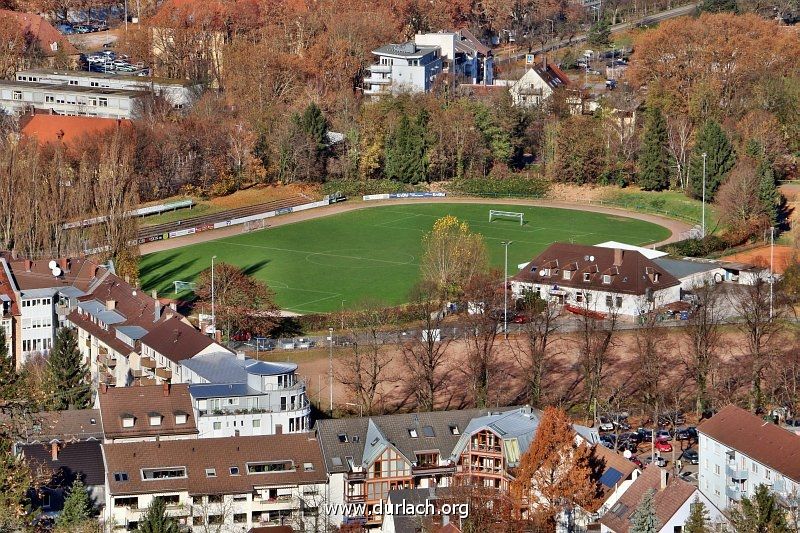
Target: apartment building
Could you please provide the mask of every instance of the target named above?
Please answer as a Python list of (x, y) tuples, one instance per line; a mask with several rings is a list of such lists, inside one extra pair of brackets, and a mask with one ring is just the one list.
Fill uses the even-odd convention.
[(39, 260), (17, 259), (11, 254), (0, 254), (0, 301), (3, 305), (2, 324), (10, 339), (11, 353), (18, 369), (32, 356), (40, 353), (46, 355), (53, 346), (56, 330), (66, 324), (65, 318), (77, 305), (77, 298), (90, 292), (94, 286), (113, 272), (113, 265), (99, 265), (84, 258), (60, 258), (56, 260)]
[(255, 527), (288, 526), (294, 531), (325, 532), (326, 472), (319, 444), (312, 432), (302, 434), (234, 437), (188, 441), (169, 441), (108, 444), (103, 446), (106, 463), (106, 503), (103, 521), (114, 527), (113, 531), (134, 530), (154, 497), (166, 500), (168, 514), (177, 518), (181, 526), (188, 531), (243, 532)]
[(681, 296), (681, 282), (653, 260), (649, 259), (638, 250), (580, 245), (565, 243), (553, 243), (523, 267), (510, 281), (514, 298), (521, 298), (528, 294), (563, 304), (566, 310), (581, 314), (589, 313), (599, 318), (614, 314), (632, 317), (680, 300)]
[(185, 80), (94, 72), (87, 71), (35, 69), (16, 72), (16, 81), (31, 82), (60, 86), (89, 88), (94, 90), (105, 89), (136, 91), (145, 91), (157, 96), (162, 97), (176, 109), (181, 109), (190, 107), (202, 91), (202, 88)]
[[(121, 119), (131, 119), (136, 117), (138, 112), (138, 103), (149, 93), (141, 90), (129, 90), (106, 88), (84, 87), (72, 85), (57, 85), (35, 81), (0, 80), (0, 110), (13, 115), (21, 115), (33, 112)], [(37, 75), (27, 78), (38, 80)]]
[(197, 439), (198, 431), (195, 418), (192, 411), (192, 404), (187, 384), (165, 384), (159, 385), (141, 386), (120, 388), (101, 386), (99, 397), (99, 410), (102, 422), (105, 443), (116, 443), (150, 441), (163, 441)]
[(723, 510), (737, 504), (744, 496), (752, 497), (758, 485), (768, 486), (778, 497), (779, 502), (787, 508), (797, 507), (800, 502), (800, 437), (747, 411), (732, 405), (728, 405), (711, 418), (698, 426), (699, 440), (699, 486), (715, 506)]
[(293, 363), (282, 363), (259, 361), (247, 358), (241, 353), (235, 355), (229, 352), (216, 352), (208, 354), (202, 354), (183, 361), (179, 371), (181, 378), (188, 383), (201, 438), (232, 436), (262, 435), (310, 431), (311, 404), (308, 400), (306, 382), (296, 375), (297, 365)]

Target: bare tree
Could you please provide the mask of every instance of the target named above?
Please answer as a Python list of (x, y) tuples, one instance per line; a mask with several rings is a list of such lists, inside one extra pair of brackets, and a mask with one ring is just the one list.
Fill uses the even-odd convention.
[(220, 495), (201, 495), (195, 497), (195, 502), (191, 507), (191, 514), (199, 524), (193, 526), (193, 530), (203, 533), (223, 533), (229, 530), (230, 525), (226, 524), (232, 517), (234, 510), (233, 500), (232, 496)]
[(351, 335), (354, 340), (350, 348), (350, 352), (343, 362), (343, 370), (337, 375), (338, 379), (349, 391), (367, 415), (375, 414), (379, 400), (385, 386), (396, 380), (388, 375), (387, 367), (391, 361), (391, 355), (384, 347), (380, 329), (383, 320), (381, 307), (375, 304), (368, 304), (363, 310), (356, 313), (352, 319), (352, 330)]
[(499, 323), (498, 316), (495, 312), (500, 299), (497, 294), (499, 290), (496, 281), (497, 277), (490, 275), (478, 275), (472, 279), (466, 289), (464, 297), (467, 303), (468, 311), (464, 322), (467, 351), (467, 359), (463, 368), (470, 382), (475, 401), (476, 407), (485, 407), (489, 405), (489, 386), (491, 374), (495, 371), (495, 341), (497, 336)]
[(668, 338), (665, 331), (658, 324), (658, 314), (654, 310), (640, 315), (640, 325), (634, 332), (633, 345), (635, 372), (639, 397), (646, 411), (658, 414), (658, 406), (663, 403), (663, 376), (667, 366), (666, 355), (669, 351)]
[(781, 309), (774, 306), (772, 301), (769, 281), (761, 277), (757, 277), (752, 285), (740, 285), (736, 291), (731, 291), (730, 300), (732, 308), (741, 320), (737, 327), (745, 337), (745, 361), (749, 368), (751, 386), (750, 399), (750, 407), (754, 410), (763, 406), (764, 397), (762, 387), (762, 380), (770, 358), (774, 354), (775, 343), (783, 328), (779, 317)]
[(521, 327), (521, 334), (512, 346), (515, 358), (523, 371), (526, 383), (525, 395), (529, 404), (536, 407), (542, 407), (544, 400), (544, 378), (552, 371), (555, 357), (559, 354), (552, 348), (556, 341), (559, 327), (557, 320), (560, 314), (560, 307), (553, 302), (543, 300), (536, 297), (526, 297), (523, 304), (523, 311), (527, 320)]
[(405, 385), (416, 396), (418, 409), (424, 411), (432, 411), (435, 406), (438, 394), (448, 386), (448, 373), (445, 367), (447, 353), (452, 337), (441, 337), (442, 323), (445, 316), (439, 290), (434, 283), (422, 281), (412, 290), (411, 303), (418, 307), (422, 322), (423, 332), (419, 335), (414, 335), (409, 339), (401, 339), (401, 347), (406, 369)]
[(696, 412), (700, 414), (710, 408), (710, 401), (708, 393), (709, 375), (717, 360), (719, 353), (721, 334), (720, 324), (722, 319), (720, 307), (722, 292), (720, 285), (706, 283), (693, 289), (693, 293), (696, 297), (696, 307), (689, 315), (686, 326), (682, 331), (689, 350), (689, 359), (686, 363), (697, 386), (695, 405)]
[(690, 152), (690, 141), (693, 130), (693, 124), (688, 116), (682, 114), (676, 117), (668, 117), (667, 126), (668, 140), (667, 149), (672, 159), (676, 174), (678, 186), (683, 190), (687, 190), (689, 183), (689, 167), (688, 160)]

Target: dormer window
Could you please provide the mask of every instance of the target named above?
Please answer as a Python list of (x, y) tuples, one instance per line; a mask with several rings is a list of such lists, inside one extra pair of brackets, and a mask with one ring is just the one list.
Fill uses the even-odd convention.
[(603, 277), (603, 284), (611, 284), (612, 280), (612, 276), (608, 274), (604, 274)]
[(653, 275), (653, 281), (654, 283), (658, 283), (659, 282), (660, 274), (659, 272), (654, 272)]
[(450, 425), (449, 428), (452, 435), (460, 435), (460, 431), (457, 425)]
[(409, 436), (412, 438), (418, 438), (418, 434), (416, 429), (412, 428), (410, 429), (408, 429)]
[(188, 417), (187, 413), (181, 412), (176, 412), (175, 415), (175, 424), (178, 425), (186, 424), (188, 419)]
[(347, 435), (345, 434), (339, 434), (338, 437), (339, 442), (342, 443), (347, 443), (349, 440)]
[(122, 426), (124, 428), (130, 428), (134, 426), (135, 422), (135, 418), (133, 415), (129, 414), (123, 414), (122, 416), (121, 414)]
[(571, 279), (571, 271), (567, 270), (564, 270), (562, 276), (563, 280), (567, 280)]
[(160, 413), (152, 412), (147, 416), (149, 416), (149, 420), (150, 426), (160, 426), (162, 423), (162, 416)]
[(545, 277), (549, 277), (551, 274), (551, 270), (550, 268), (546, 268), (542, 270), (542, 276)]
[(591, 279), (591, 273), (587, 272), (583, 273), (583, 281), (585, 282), (589, 282)]

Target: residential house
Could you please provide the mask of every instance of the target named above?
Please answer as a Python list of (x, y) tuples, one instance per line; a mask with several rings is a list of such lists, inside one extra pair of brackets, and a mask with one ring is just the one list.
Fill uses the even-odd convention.
[[(67, 64), (71, 66), (77, 66), (80, 55), (77, 49), (57, 30), (46, 20), (38, 14), (21, 12), (10, 10), (0, 9), (0, 20), (11, 21), (15, 28), (19, 29), (21, 38), (35, 45), (38, 53), (26, 54), (26, 56), (35, 57), (51, 67), (60, 64)], [(15, 66), (19, 69), (30, 68), (31, 59), (23, 60)]]
[(92, 88), (96, 90), (101, 89), (113, 89), (139, 91), (144, 91), (163, 98), (176, 109), (182, 109), (190, 107), (202, 91), (201, 87), (184, 80), (106, 73), (72, 70), (57, 70), (36, 69), (16, 72), (16, 81), (43, 83), (60, 86)]
[(32, 492), (32, 503), (41, 509), (44, 516), (55, 516), (62, 510), (65, 498), (74, 482), (79, 479), (84, 483), (94, 508), (101, 509), (105, 504), (105, 468), (100, 440), (89, 440), (74, 442), (60, 442), (55, 440), (51, 442), (43, 442), (17, 445), (17, 451), (27, 462), (42, 481)]
[(141, 386), (118, 388), (101, 386), (98, 397), (104, 434), (104, 442), (109, 443), (197, 439), (198, 431), (187, 384), (170, 385), (165, 383), (161, 385)]
[[(389, 492), (387, 499), (387, 506), (393, 510), (386, 513), (380, 528), (380, 533), (418, 533), (423, 531), (441, 532), (461, 531), (452, 524), (456, 521), (466, 519), (469, 514), (469, 503), (456, 502), (448, 487), (436, 488), (431, 488), (403, 489), (393, 490)], [(442, 515), (442, 503), (457, 506), (461, 504), (461, 508), (456, 507), (454, 515)]]
[(460, 84), (465, 83), (475, 85), (492, 85), (494, 80), (493, 69), (493, 57), (491, 49), (482, 43), (468, 29), (463, 29), (456, 32), (421, 33), (414, 36), (414, 43), (419, 46), (432, 46), (439, 47), (443, 63), (442, 73), (452, 74), (454, 83)]
[(229, 352), (214, 352), (193, 357), (182, 361), (179, 373), (184, 381), (190, 384), (189, 389), (201, 438), (235, 436), (261, 435), (309, 431), (311, 407), (307, 397), (306, 382), (296, 375), (297, 365), (293, 363), (285, 363), (258, 361), (245, 357), (242, 353), (235, 355)]
[(560, 88), (568, 88), (571, 84), (570, 78), (556, 65), (548, 62), (545, 56), (542, 62), (535, 65), (531, 68), (518, 80), (508, 88), (514, 104), (521, 107), (536, 107), (540, 105), (552, 95), (554, 91)]
[(53, 411), (43, 412), (32, 415), (30, 423), (24, 429), (24, 433), (18, 438), (18, 443), (23, 444), (60, 442), (65, 443), (88, 441), (96, 441), (101, 442), (103, 438), (103, 427), (99, 409), (75, 409), (77, 410)]
[(330, 516), (334, 524), (365, 524), (370, 527), (379, 527), (383, 517), (375, 508), (394, 490), (448, 486), (456, 468), (451, 459), (454, 447), (472, 419), (489, 413), (484, 409), (468, 409), (464, 410), (402, 414), (342, 419), (318, 420), (315, 429), (321, 445), (329, 478), (330, 492), (330, 504), (364, 504), (364, 514), (337, 514)]
[(9, 357), (16, 360), (17, 352), (15, 344), (16, 336), (15, 324), (20, 321), (20, 309), (17, 301), (16, 292), (8, 265), (4, 260), (0, 265), (0, 332), (3, 332), (6, 351)]
[(39, 260), (17, 259), (14, 255), (0, 254), (0, 271), (0, 299), (3, 303), (3, 326), (11, 329), (13, 356), (18, 369), (32, 356), (39, 353), (46, 355), (53, 346), (56, 330), (60, 327), (67, 325), (66, 316), (77, 304), (77, 298), (90, 292), (94, 286), (113, 272), (113, 265), (98, 265), (90, 260), (82, 258), (60, 258), (56, 260)]
[(166, 500), (168, 514), (177, 518), (182, 527), (195, 532), (215, 531), (230, 532), (248, 531), (255, 527), (284, 525), (299, 531), (315, 532), (325, 530), (326, 474), (319, 443), (312, 433), (203, 439), (191, 441), (168, 441), (107, 444), (103, 446), (107, 468), (105, 522), (114, 524), (114, 531), (135, 529), (154, 497)]
[(130, 119), (138, 116), (141, 101), (147, 96), (148, 92), (139, 90), (108, 89), (67, 85), (58, 85), (38, 82), (10, 80), (0, 80), (0, 110), (11, 115), (23, 115), (33, 111), (44, 113), (98, 117), (118, 119)]
[(54, 115), (34, 115), (24, 116), (20, 121), (21, 127), (20, 133), (25, 137), (37, 139), (39, 143), (43, 145), (52, 143), (61, 144), (67, 147), (73, 147), (82, 140), (94, 135), (115, 131), (121, 127), (127, 127), (132, 123), (127, 120), (93, 117)]
[(752, 497), (758, 485), (765, 485), (773, 491), (784, 506), (797, 508), (800, 504), (800, 437), (789, 431), (733, 405), (729, 405), (698, 426), (699, 440), (699, 486), (715, 506), (723, 510), (737, 504), (744, 496)]
[(681, 283), (677, 278), (638, 251), (563, 243), (554, 243), (524, 266), (511, 280), (512, 292), (517, 299), (530, 293), (542, 299), (555, 300), (570, 311), (578, 313), (590, 313), (594, 316), (605, 317), (612, 313), (619, 315), (635, 316), (680, 300), (681, 296)]
[(677, 477), (669, 470), (652, 465), (645, 468), (642, 473), (600, 519), (601, 533), (627, 533), (632, 530), (631, 517), (648, 491), (653, 491), (653, 504), (657, 521), (659, 525), (658, 533), (681, 533), (690, 515), (693, 506), (698, 502), (702, 503), (708, 512), (708, 518), (711, 523), (719, 523), (727, 521), (718, 508), (695, 486)]

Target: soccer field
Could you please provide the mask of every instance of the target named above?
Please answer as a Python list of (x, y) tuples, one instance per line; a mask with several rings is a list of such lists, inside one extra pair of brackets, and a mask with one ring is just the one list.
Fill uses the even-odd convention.
[[(419, 258), (422, 251), (421, 236), (430, 230), (435, 220), (449, 213), (468, 222), (472, 230), (484, 234), (492, 265), (503, 268), (503, 248), (499, 241), (513, 240), (509, 250), (509, 275), (515, 274), (517, 264), (528, 261), (552, 242), (561, 241), (590, 244), (613, 240), (639, 245), (661, 241), (671, 235), (668, 229), (648, 222), (606, 214), (544, 207), (474, 204), (419, 203), (378, 207), (356, 210), (147, 255), (140, 262), (141, 283), (146, 290), (156, 289), (165, 296), (173, 293), (173, 280), (193, 281), (200, 272), (210, 266), (211, 256), (216, 255), (217, 261), (234, 264), (267, 283), (275, 292), (278, 305), (284, 309), (300, 313), (326, 312), (355, 307), (365, 298), (376, 299), (387, 304), (405, 303), (409, 290), (419, 277)], [(525, 225), (514, 219), (489, 221), (489, 209), (524, 212)]]

